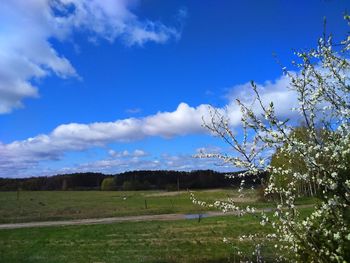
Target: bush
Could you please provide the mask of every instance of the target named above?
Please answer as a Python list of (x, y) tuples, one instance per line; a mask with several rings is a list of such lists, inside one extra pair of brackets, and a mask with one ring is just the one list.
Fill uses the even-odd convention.
[(106, 178), (102, 181), (101, 188), (102, 191), (108, 191), (115, 190), (116, 188), (116, 186), (114, 182), (114, 179), (110, 177), (111, 178)]
[[(252, 87), (254, 96), (252, 104), (237, 100), (241, 113), (242, 134), (237, 135), (232, 129), (229, 118), (225, 116), (221, 109), (211, 108), (210, 120), (203, 124), (214, 134), (220, 137), (231, 146), (236, 153), (231, 156), (224, 154), (199, 154), (203, 158), (218, 158), (239, 168), (249, 170), (240, 174), (241, 182), (240, 193), (244, 190), (245, 178), (249, 175), (256, 175), (262, 171), (268, 173), (269, 177), (264, 190), (265, 194), (280, 197), (276, 200), (276, 208), (273, 214), (261, 213), (261, 226), (268, 225), (273, 229), (274, 233), (261, 238), (275, 242), (278, 261), (297, 262), (350, 262), (350, 223), (349, 219), (350, 203), (350, 79), (350, 37), (345, 38), (340, 47), (332, 44), (332, 37), (319, 39), (317, 48), (308, 51), (296, 52), (299, 61), (292, 64), (297, 67), (291, 71), (283, 70), (288, 79), (288, 89), (296, 96), (298, 103), (293, 110), (297, 116), (293, 120), (281, 119), (273, 103), (268, 103), (262, 94), (262, 89), (252, 81)], [(250, 207), (240, 208), (232, 199), (227, 201), (218, 200), (209, 205), (223, 210), (243, 213), (255, 213), (257, 209)], [(297, 205), (296, 200), (300, 195), (317, 196), (320, 200), (310, 208), (310, 214), (306, 217)], [(257, 262), (262, 262), (260, 255), (261, 242), (256, 247)], [(306, 127), (295, 127), (296, 120), (302, 120)], [(191, 194), (194, 203), (208, 205), (205, 201), (199, 201)], [(241, 236), (242, 241), (250, 240), (256, 236)], [(278, 149), (271, 161), (271, 154)], [(350, 15), (346, 19), (350, 22)]]

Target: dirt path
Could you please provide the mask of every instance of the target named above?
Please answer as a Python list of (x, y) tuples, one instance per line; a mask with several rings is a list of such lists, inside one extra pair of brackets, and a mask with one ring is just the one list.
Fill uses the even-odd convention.
[(129, 216), (119, 217), (101, 218), (81, 219), (58, 221), (31, 222), (24, 223), (4, 224), (0, 224), (0, 229), (10, 229), (23, 228), (38, 227), (59, 226), (80, 225), (103, 224), (107, 224), (119, 222), (123, 222), (128, 221), (128, 222), (147, 221), (171, 221), (175, 220), (196, 219), (200, 216), (203, 218), (209, 217), (229, 215), (234, 213), (211, 212), (207, 212), (201, 215), (197, 214), (169, 214), (151, 215)]
[[(24, 223), (4, 224), (0, 224), (0, 229), (12, 229), (23, 228), (40, 227), (59, 226), (82, 225), (105, 224), (109, 224), (119, 222), (123, 222), (154, 221), (169, 221), (191, 219), (198, 219), (199, 217), (204, 218), (210, 217), (223, 216), (236, 215), (238, 212), (233, 212), (225, 213), (218, 211), (209, 211), (202, 214), (169, 214), (151, 215), (129, 216), (119, 217), (101, 218), (81, 219), (58, 221), (30, 222)], [(301, 205), (297, 208), (303, 208), (310, 207), (313, 205)], [(267, 212), (272, 211), (272, 208), (265, 208), (264, 211)], [(263, 212), (260, 209), (255, 212)]]

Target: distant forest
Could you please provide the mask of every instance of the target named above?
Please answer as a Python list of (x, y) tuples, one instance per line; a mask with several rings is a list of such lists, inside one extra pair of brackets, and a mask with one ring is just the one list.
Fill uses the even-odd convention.
[[(222, 173), (210, 170), (198, 170), (189, 172), (181, 171), (169, 171), (162, 170), (158, 171), (131, 171), (113, 175), (107, 175), (100, 173), (79, 173), (67, 174), (43, 177), (19, 178), (14, 179), (6, 178), (0, 178), (0, 191), (33, 190), (31, 191), (48, 190), (153, 190), (166, 190), (171, 191), (175, 190), (198, 189), (219, 188), (239, 186), (241, 179), (237, 177), (229, 178), (225, 175), (229, 173)], [(261, 174), (260, 176), (245, 177), (245, 184), (249, 186), (260, 185), (265, 175)], [(238, 175), (240, 172), (234, 172), (229, 175)]]

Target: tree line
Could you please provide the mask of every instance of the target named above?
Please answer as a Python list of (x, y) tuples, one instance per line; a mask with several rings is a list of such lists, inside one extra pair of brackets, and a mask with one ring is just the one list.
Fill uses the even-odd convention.
[[(160, 170), (152, 171), (142, 170), (140, 171), (130, 171), (122, 173), (110, 175), (101, 173), (91, 173), (93, 172), (81, 173), (63, 174), (51, 176), (24, 178), (0, 178), (0, 191), (5, 191), (28, 190), (32, 191), (47, 190), (138, 190), (176, 190), (197, 189), (220, 188), (226, 187), (239, 186), (241, 180), (238, 176), (239, 172), (228, 173), (234, 176), (227, 177), (227, 173), (223, 173), (211, 170), (179, 171)], [(263, 174), (259, 177), (245, 178), (247, 184), (253, 186), (257, 186), (261, 184), (261, 180), (264, 176)]]

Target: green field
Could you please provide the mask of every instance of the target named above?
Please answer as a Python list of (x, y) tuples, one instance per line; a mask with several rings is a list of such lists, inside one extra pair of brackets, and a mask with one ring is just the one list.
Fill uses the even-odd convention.
[[(110, 217), (136, 215), (178, 213), (195, 213), (209, 210), (193, 204), (190, 199), (188, 192), (134, 191), (121, 192), (119, 191), (22, 191), (20, 192), (0, 192), (0, 223), (8, 223), (55, 220)], [(244, 198), (239, 198), (236, 190), (220, 189), (215, 190), (197, 191), (195, 192), (199, 199), (209, 201), (220, 200), (224, 200), (228, 197), (232, 198), (239, 203), (250, 204), (255, 204), (259, 207), (270, 205), (263, 202), (259, 202), (255, 190), (248, 190)]]
[[(136, 262), (240, 262), (234, 247), (238, 244), (245, 254), (243, 260), (249, 260), (254, 244), (238, 241), (239, 236), (258, 233), (262, 234), (271, 229), (260, 226), (258, 216), (246, 215), (241, 217), (235, 216), (227, 216), (198, 219), (170, 221), (152, 221), (115, 223), (111, 224), (29, 228), (0, 230), (0, 262)], [(40, 191), (36, 192), (0, 192), (0, 223), (7, 223), (104, 217), (153, 214), (205, 212), (205, 208), (193, 205), (187, 192), (140, 191), (136, 192), (70, 191), (47, 192)], [(245, 197), (239, 197), (236, 190), (220, 189), (216, 190), (196, 191), (198, 199), (209, 201), (224, 200), (228, 197), (232, 198), (241, 204), (254, 204), (258, 207), (273, 207), (272, 203), (259, 201), (257, 192), (253, 190), (247, 190)], [(273, 245), (263, 240), (264, 246), (262, 251), (267, 262), (273, 262)], [(316, 201), (311, 199), (301, 199), (298, 204), (307, 204)], [(228, 244), (223, 242), (224, 237), (228, 238), (232, 243)], [(302, 210), (308, 212), (308, 207)], [(145, 199), (147, 203), (147, 209), (145, 205)]]
[[(223, 237), (230, 238), (234, 244), (238, 244), (238, 236), (244, 234), (263, 232), (257, 219), (252, 216), (236, 217), (229, 217), (205, 218), (199, 222), (195, 220), (183, 220), (167, 222), (136, 222), (101, 225), (77, 226), (22, 229), (8, 230), (0, 230), (0, 262), (135, 262), (234, 262), (234, 257), (232, 245), (223, 243)], [(271, 258), (271, 246), (263, 249), (265, 257)], [(244, 250), (248, 251), (251, 244), (247, 243), (242, 243)]]

